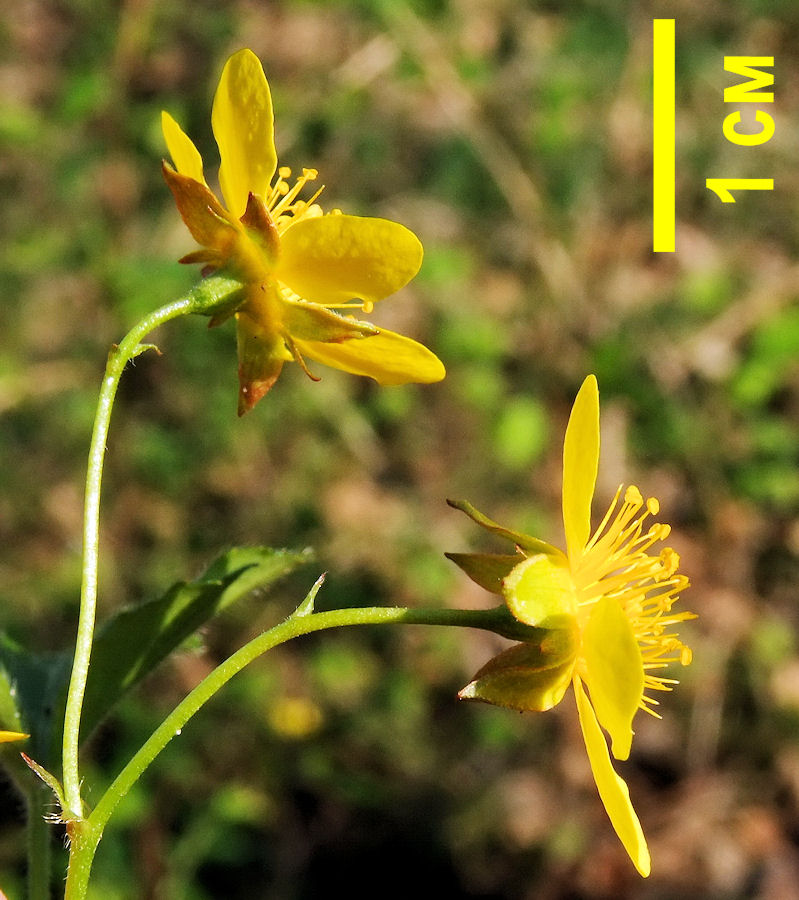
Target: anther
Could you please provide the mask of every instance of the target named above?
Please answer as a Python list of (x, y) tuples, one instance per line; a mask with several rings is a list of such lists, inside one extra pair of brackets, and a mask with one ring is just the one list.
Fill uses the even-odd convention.
[(624, 502), (633, 506), (640, 508), (643, 504), (643, 497), (639, 489), (635, 485), (631, 485), (625, 490)]

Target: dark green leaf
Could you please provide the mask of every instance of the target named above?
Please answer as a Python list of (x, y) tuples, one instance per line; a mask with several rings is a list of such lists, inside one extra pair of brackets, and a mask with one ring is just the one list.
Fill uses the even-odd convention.
[(123, 694), (138, 682), (209, 619), (255, 589), (263, 589), (311, 558), (309, 553), (265, 548), (235, 548), (215, 561), (197, 581), (176, 583), (161, 598), (122, 610), (106, 623), (96, 636), (85, 697), (82, 721), (82, 737), (87, 737)]
[(70, 669), (70, 655), (64, 653), (42, 654), (33, 653), (20, 646), (5, 634), (0, 633), (0, 669), (3, 695), (2, 708), (2, 726), (10, 730), (21, 730), (31, 734), (31, 739), (25, 746), (25, 751), (44, 765), (51, 766), (58, 753), (59, 733), (57, 741), (52, 728), (53, 714), (65, 689)]

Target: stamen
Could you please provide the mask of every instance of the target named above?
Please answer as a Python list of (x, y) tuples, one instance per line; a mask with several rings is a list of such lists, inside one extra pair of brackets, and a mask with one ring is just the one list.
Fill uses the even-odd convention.
[(616, 506), (622, 487), (621, 485), (617, 490), (615, 495), (603, 519), (586, 546), (584, 550), (585, 555), (595, 544), (606, 527)]
[(627, 487), (625, 493), (624, 502), (627, 504), (633, 505), (639, 508), (643, 505), (643, 497), (639, 489), (634, 484)]
[(317, 382), (321, 381), (321, 377), (312, 374), (304, 360), (290, 334), (286, 331), (282, 332), (282, 336), (293, 358), (301, 367), (304, 372), (312, 381)]
[(362, 311), (368, 314), (374, 309), (374, 302), (365, 300), (361, 301), (353, 298), (352, 300), (337, 304), (331, 303), (326, 303), (325, 308), (330, 310), (334, 309), (349, 310), (357, 310)]
[(670, 691), (676, 680), (653, 674), (676, 662), (687, 665), (691, 662), (691, 652), (672, 631), (678, 624), (695, 616), (690, 612), (672, 613), (670, 608), (689, 585), (688, 577), (678, 574), (680, 557), (672, 548), (666, 547), (651, 555), (650, 548), (669, 537), (671, 529), (666, 523), (646, 523), (647, 518), (658, 514), (660, 507), (656, 498), (644, 498), (635, 485), (625, 488), (619, 487), (604, 517), (577, 560), (572, 560), (572, 575), (578, 595), (578, 607), (584, 616), (601, 597), (616, 599), (626, 615), (641, 652), (644, 686), (638, 706), (658, 718), (652, 707), (658, 703), (646, 693)]
[(268, 193), (266, 203), (267, 209), (280, 230), (286, 227), (289, 221), (294, 222), (311, 212), (314, 203), (324, 188), (319, 188), (310, 200), (298, 200), (298, 196), (307, 182), (316, 180), (318, 173), (315, 169), (304, 168), (301, 174), (290, 187), (288, 180), (291, 176), (291, 171), (289, 167), (282, 166), (278, 170), (277, 180), (273, 183)]

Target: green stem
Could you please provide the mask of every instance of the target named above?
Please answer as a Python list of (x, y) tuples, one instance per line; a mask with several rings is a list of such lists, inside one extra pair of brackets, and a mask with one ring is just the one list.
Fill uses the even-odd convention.
[(81, 819), (82, 813), (78, 759), (80, 719), (89, 666), (96, 612), (99, 556), (99, 516), (102, 475), (108, 432), (115, 396), (121, 376), (128, 362), (144, 349), (140, 342), (158, 325), (191, 311), (193, 302), (189, 296), (161, 308), (141, 320), (109, 354), (98, 401), (90, 448), (87, 471), (84, 510), (82, 579), (79, 619), (73, 664), (65, 711), (63, 743), (63, 784), (67, 808), (64, 812), (65, 819)]
[(63, 812), (65, 820), (81, 820), (83, 816), (78, 758), (81, 714), (88, 673), (96, 615), (99, 551), (99, 515), (102, 474), (108, 431), (116, 392), (122, 374), (128, 362), (149, 348), (140, 342), (157, 327), (174, 318), (191, 313), (208, 313), (232, 296), (240, 288), (239, 284), (221, 276), (207, 279), (182, 298), (164, 306), (144, 317), (109, 354), (98, 402), (89, 453), (84, 509), (82, 578), (79, 618), (74, 658), (65, 711), (63, 742), (62, 774), (66, 808)]
[(498, 632), (507, 636), (529, 638), (536, 630), (517, 623), (504, 606), (488, 610), (377, 608), (343, 609), (292, 617), (255, 638), (234, 653), (198, 684), (168, 716), (122, 770), (103, 795), (87, 819), (80, 823), (81, 831), (73, 836), (65, 900), (80, 900), (84, 897), (94, 854), (105, 827), (115, 807), (159, 754), (203, 705), (229, 680), (257, 657), (276, 646), (305, 634), (341, 626), (394, 623), (474, 627)]

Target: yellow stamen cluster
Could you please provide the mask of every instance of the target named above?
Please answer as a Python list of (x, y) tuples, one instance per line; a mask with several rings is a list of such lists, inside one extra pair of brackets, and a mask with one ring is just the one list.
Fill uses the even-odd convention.
[(288, 227), (307, 215), (321, 215), (321, 208), (314, 203), (324, 188), (320, 187), (309, 201), (297, 199), (299, 194), (308, 182), (316, 180), (318, 176), (318, 170), (310, 168), (303, 168), (301, 176), (297, 177), (293, 185), (290, 185), (288, 180), (291, 176), (291, 168), (283, 166), (278, 169), (277, 177), (270, 187), (265, 204), (272, 219), (275, 223), (279, 232), (283, 232)]
[[(657, 556), (647, 553), (655, 543), (665, 540), (671, 532), (667, 524), (653, 523), (645, 530), (645, 519), (659, 512), (659, 503), (653, 498), (645, 500), (636, 486), (630, 486), (625, 490), (623, 502), (619, 505), (622, 488), (618, 490), (605, 516), (579, 558), (572, 561), (572, 577), (577, 591), (578, 615), (581, 621), (587, 620), (593, 606), (602, 597), (617, 598), (629, 620), (642, 655), (645, 691), (668, 691), (676, 681), (651, 674), (676, 661), (688, 666), (692, 653), (669, 629), (694, 615), (687, 612), (672, 614), (670, 608), (689, 584), (688, 577), (677, 573), (680, 557), (672, 548), (664, 548)], [(643, 694), (639, 706), (650, 714), (657, 715), (650, 707), (658, 705), (657, 701)]]
[[(278, 169), (276, 178), (270, 187), (265, 206), (280, 235), (302, 218), (319, 216), (323, 214), (320, 206), (315, 202), (323, 191), (324, 186), (320, 187), (309, 200), (298, 199), (299, 194), (308, 182), (315, 181), (318, 177), (318, 170), (310, 168), (303, 168), (301, 176), (297, 177), (293, 185), (290, 185), (291, 171), (289, 167), (283, 166)], [(327, 304), (328, 309), (358, 310), (367, 313), (372, 312), (374, 304), (369, 301), (354, 299), (346, 303), (336, 304)], [(292, 300), (302, 300), (299, 296), (283, 287), (284, 296)], [(342, 214), (340, 210), (332, 209), (330, 215)]]

